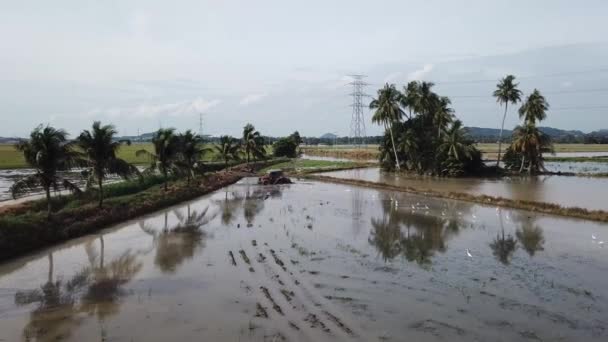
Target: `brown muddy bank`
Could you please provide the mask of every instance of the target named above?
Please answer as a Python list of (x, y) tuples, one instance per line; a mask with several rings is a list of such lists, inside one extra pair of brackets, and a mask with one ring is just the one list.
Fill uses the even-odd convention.
[(608, 308), (608, 249), (602, 247), (608, 238), (608, 227), (602, 224), (397, 192), (312, 181), (280, 186), (258, 186), (248, 179), (193, 201), (0, 265), (0, 339), (86, 341), (92, 340), (333, 341), (486, 341), (569, 340), (602, 341), (608, 337), (606, 315)]

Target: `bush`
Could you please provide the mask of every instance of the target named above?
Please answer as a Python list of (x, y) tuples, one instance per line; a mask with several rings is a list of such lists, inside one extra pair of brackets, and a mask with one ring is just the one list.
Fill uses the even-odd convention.
[(274, 157), (282, 157), (295, 158), (297, 155), (297, 150), (298, 144), (291, 138), (284, 138), (280, 139), (273, 145), (274, 153)]

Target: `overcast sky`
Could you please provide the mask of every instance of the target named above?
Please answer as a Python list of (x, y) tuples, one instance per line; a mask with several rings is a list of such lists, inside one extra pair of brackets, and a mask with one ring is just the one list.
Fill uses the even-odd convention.
[[(535, 86), (545, 93), (552, 107), (543, 125), (587, 131), (608, 127), (608, 22), (608, 0), (468, 1), (361, 1), (357, 0), (257, 1), (125, 1), (56, 0), (52, 1), (0, 0), (0, 136), (24, 136), (39, 123), (49, 123), (75, 134), (96, 120), (114, 123), (124, 135), (148, 132), (161, 126), (198, 129), (198, 114), (204, 112), (204, 134), (238, 134), (245, 122), (251, 122), (266, 135), (283, 135), (297, 129), (304, 135), (319, 135), (329, 132), (349, 135), (351, 112), (347, 74), (360, 73), (368, 75), (367, 92), (372, 96), (385, 81), (402, 85), (413, 79), (435, 81), (437, 92), (451, 97), (458, 116), (469, 126), (498, 127), (501, 111), (491, 96), (497, 80), (508, 72), (520, 77), (522, 91), (529, 93)], [(367, 133), (377, 134), (381, 128), (371, 125), (367, 111)], [(518, 122), (514, 109), (506, 122), (510, 128)]]

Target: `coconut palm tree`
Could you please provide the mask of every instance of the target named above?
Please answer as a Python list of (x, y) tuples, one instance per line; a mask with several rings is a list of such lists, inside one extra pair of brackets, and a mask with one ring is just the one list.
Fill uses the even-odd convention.
[(409, 168), (413, 168), (420, 171), (421, 165), (419, 162), (418, 154), (419, 148), (418, 138), (414, 129), (410, 127), (405, 129), (405, 130), (401, 135), (398, 145), (399, 150), (404, 152), (407, 156), (406, 164)]
[(58, 188), (62, 181), (64, 188), (74, 191), (79, 192), (78, 188), (66, 179), (62, 179), (59, 174), (60, 171), (66, 171), (79, 164), (80, 160), (79, 155), (73, 148), (73, 143), (67, 141), (67, 132), (61, 129), (56, 129), (50, 126), (43, 127), (42, 125), (36, 128), (31, 132), (29, 140), (21, 141), (15, 145), (15, 148), (23, 153), (26, 163), (34, 169), (35, 173), (19, 180), (11, 186), (11, 193), (14, 198), (33, 189), (38, 186), (41, 186), (45, 192), (47, 203), (47, 215), (50, 216), (52, 210), (50, 190)]
[(441, 133), (446, 130), (449, 123), (453, 121), (454, 115), (454, 110), (448, 106), (452, 103), (448, 97), (439, 97), (435, 107), (432, 113), (432, 119), (433, 123), (437, 130), (437, 138), (440, 139), (441, 137)]
[(396, 169), (400, 171), (400, 165), (395, 144), (394, 135), (392, 130), (393, 122), (400, 121), (403, 115), (403, 112), (400, 106), (400, 100), (402, 96), (393, 84), (389, 85), (388, 82), (382, 89), (378, 90), (378, 98), (371, 101), (370, 106), (369, 104), (370, 109), (375, 109), (375, 113), (372, 117), (372, 122), (378, 124), (382, 124), (385, 129), (389, 131), (395, 157)]
[(250, 162), (250, 156), (253, 156), (255, 158), (262, 157), (265, 155), (264, 144), (264, 140), (259, 131), (256, 131), (254, 126), (252, 124), (248, 123), (243, 129), (242, 145), (246, 155), (247, 164)]
[(469, 140), (460, 120), (457, 120), (453, 122), (444, 139), (439, 146), (439, 150), (441, 154), (459, 161), (471, 158), (472, 146)]
[(237, 140), (230, 136), (225, 135), (220, 137), (219, 144), (214, 146), (217, 152), (218, 158), (224, 161), (225, 166), (227, 166), (230, 160), (237, 160), (239, 159), (238, 155), (240, 147)]
[(522, 92), (517, 88), (518, 84), (514, 82), (515, 76), (511, 75), (507, 75), (497, 84), (497, 88), (492, 95), (496, 98), (497, 103), (501, 105), (504, 104), (505, 110), (503, 116), (501, 127), (499, 135), (499, 145), (497, 161), (497, 166), (499, 165), (501, 157), (502, 136), (509, 103), (514, 105), (521, 101)]
[(432, 89), (435, 83), (423, 81), (418, 84), (418, 96), (416, 97), (417, 101), (414, 105), (415, 110), (418, 114), (426, 116), (432, 116), (432, 114), (439, 102), (439, 97)]
[(85, 162), (89, 169), (84, 173), (89, 175), (90, 183), (96, 182), (99, 190), (99, 200), (98, 204), (101, 209), (103, 202), (103, 182), (106, 178), (108, 174), (116, 174), (124, 178), (127, 178), (134, 174), (139, 173), (136, 167), (117, 157), (117, 151), (122, 142), (114, 141), (114, 136), (118, 133), (113, 125), (107, 125), (101, 126), (101, 122), (97, 121), (93, 124), (91, 131), (85, 130), (80, 134), (76, 141), (78, 146), (83, 151)]
[(411, 119), (413, 115), (413, 112), (415, 112), (416, 104), (420, 95), (419, 84), (417, 81), (411, 81), (403, 88), (403, 94), (400, 100), (401, 105), (404, 109), (407, 108), (409, 112), (408, 119)]
[(143, 149), (137, 151), (135, 156), (147, 156), (151, 159), (151, 164), (147, 171), (152, 172), (158, 169), (164, 178), (164, 186), (165, 192), (168, 188), (168, 174), (176, 171), (177, 167), (176, 163), (179, 151), (179, 141), (173, 128), (161, 128), (153, 135), (152, 142), (154, 146), (154, 153)]
[(546, 112), (549, 108), (549, 105), (544, 96), (536, 89), (526, 98), (519, 110), (519, 115), (520, 119), (524, 119), (525, 124), (535, 124), (545, 119), (546, 117)]
[(203, 138), (190, 130), (187, 131), (178, 135), (177, 137), (179, 144), (179, 159), (176, 164), (187, 176), (187, 184), (190, 184), (191, 178), (194, 178), (194, 173), (204, 154), (210, 151), (210, 149), (203, 146)]
[(516, 127), (513, 133), (513, 141), (511, 147), (517, 154), (521, 155), (521, 161), (520, 172), (522, 172), (526, 161), (528, 161), (528, 170), (530, 174), (544, 169), (542, 154), (544, 152), (552, 152), (553, 150), (552, 144), (549, 136), (540, 131), (533, 123), (528, 123), (524, 125)]

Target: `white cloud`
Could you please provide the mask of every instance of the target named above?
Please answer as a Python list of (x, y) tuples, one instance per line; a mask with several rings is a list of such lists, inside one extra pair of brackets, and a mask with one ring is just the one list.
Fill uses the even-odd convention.
[(422, 80), (423, 80), (424, 76), (426, 75), (433, 70), (434, 66), (433, 64), (425, 64), (422, 68), (414, 71), (407, 76), (407, 81)]
[(258, 102), (267, 96), (267, 94), (262, 93), (260, 94), (250, 94), (242, 98), (240, 102), (238, 103), (242, 106), (247, 106), (252, 104)]
[(215, 107), (221, 103), (219, 99), (207, 100), (200, 98), (193, 99), (195, 100), (163, 104), (142, 104), (132, 107), (97, 109), (93, 110), (88, 113), (91, 116), (96, 116), (103, 115), (112, 118), (124, 117), (133, 118), (152, 118), (164, 116), (168, 116), (175, 117), (193, 115), (207, 111)]

